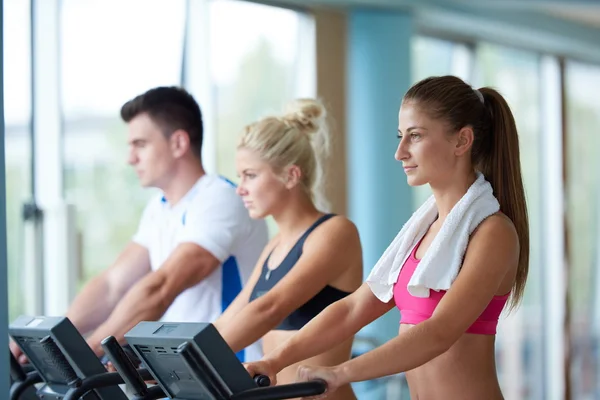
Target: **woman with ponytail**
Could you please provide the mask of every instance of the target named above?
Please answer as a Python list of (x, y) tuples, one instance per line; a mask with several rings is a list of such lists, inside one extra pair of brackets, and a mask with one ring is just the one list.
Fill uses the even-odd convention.
[[(214, 324), (231, 348), (237, 352), (262, 338), (263, 349), (267, 354), (282, 344), (328, 306), (354, 292), (362, 284), (362, 254), (360, 240), (355, 225), (345, 217), (326, 212), (326, 202), (321, 192), (322, 182), (321, 163), (328, 150), (328, 134), (325, 108), (321, 102), (313, 99), (300, 99), (290, 104), (284, 115), (264, 118), (246, 127), (239, 141), (236, 157), (236, 167), (240, 180), (237, 190), (252, 218), (264, 218), (272, 215), (279, 232), (266, 246), (247, 284), (229, 307)], [(333, 366), (350, 359), (353, 335), (348, 335), (345, 339), (315, 353), (304, 364), (316, 366)], [(271, 377), (273, 383), (290, 383), (296, 379), (296, 368), (292, 366), (279, 371)], [(332, 399), (355, 399), (350, 385), (342, 385)]]
[(474, 89), (458, 78), (450, 76), (428, 78), (415, 84), (404, 96), (399, 113), (398, 144), (395, 157), (402, 164), (409, 186), (430, 185), (433, 194), (410, 218), (375, 266), (364, 284), (351, 295), (331, 305), (296, 334), (260, 361), (245, 365), (251, 374), (274, 375), (287, 366), (297, 363), (346, 339), (397, 305), (401, 315), (398, 336), (375, 349), (356, 358), (331, 367), (300, 365), (296, 371), (300, 380), (324, 379), (328, 386), (327, 396), (335, 393), (336, 389), (347, 384), (405, 372), (413, 399), (478, 399), (499, 400), (503, 398), (497, 377), (494, 344), (498, 320), (502, 311), (517, 306), (523, 294), (528, 271), (529, 253), (528, 219), (519, 158), (519, 142), (514, 118), (504, 98), (492, 88)]

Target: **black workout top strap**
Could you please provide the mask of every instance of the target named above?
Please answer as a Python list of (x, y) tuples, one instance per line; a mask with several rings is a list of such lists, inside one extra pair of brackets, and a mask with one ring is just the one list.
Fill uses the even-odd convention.
[[(254, 288), (250, 296), (251, 301), (265, 294), (279, 282), (291, 270), (302, 255), (304, 242), (310, 234), (315, 229), (322, 223), (335, 216), (335, 214), (326, 214), (321, 217), (306, 230), (288, 253), (279, 266), (272, 270), (268, 268), (268, 263), (271, 253), (266, 259), (263, 265), (261, 275)], [(275, 329), (280, 330), (299, 330), (314, 317), (331, 304), (349, 295), (349, 293), (327, 285), (319, 293), (298, 309), (293, 312)]]

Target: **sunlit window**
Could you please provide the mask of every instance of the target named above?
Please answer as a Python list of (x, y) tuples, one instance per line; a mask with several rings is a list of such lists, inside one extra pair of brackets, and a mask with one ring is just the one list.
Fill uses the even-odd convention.
[(280, 113), (287, 102), (299, 96), (314, 96), (316, 88), (311, 87), (310, 73), (314, 73), (314, 65), (309, 65), (311, 71), (303, 71), (305, 57), (311, 56), (303, 45), (313, 39), (311, 30), (304, 28), (309, 16), (295, 11), (242, 1), (229, 0), (211, 1), (210, 14), (210, 65), (216, 105), (217, 170), (231, 179), (236, 179), (234, 159), (236, 141), (244, 125), (272, 113)]
[[(61, 89), (64, 120), (64, 152), (65, 196), (67, 201), (75, 204), (77, 208), (78, 225), (81, 232), (82, 282), (109, 266), (130, 239), (137, 227), (142, 210), (152, 191), (141, 189), (136, 176), (126, 162), (127, 147), (125, 126), (119, 116), (120, 107), (127, 100), (153, 87), (161, 85), (178, 85), (180, 81), (185, 15), (184, 0), (161, 1), (157, 0), (129, 0), (124, 2), (92, 0), (63, 0), (61, 14)], [(109, 30), (105, 21), (111, 21)]]
[(518, 395), (525, 399), (542, 399), (544, 386), (544, 358), (543, 281), (544, 273), (541, 258), (543, 247), (541, 231), (543, 198), (541, 184), (541, 145), (543, 138), (541, 130), (540, 67), (540, 59), (538, 54), (487, 44), (477, 46), (475, 87), (490, 86), (495, 88), (505, 97), (515, 117), (520, 139), (521, 164), (528, 207), (530, 231), (530, 254), (529, 275), (523, 302), (519, 309), (500, 321), (499, 334), (497, 342), (498, 368), (501, 378), (501, 383), (506, 393)]
[(600, 163), (598, 157), (600, 146), (600, 102), (594, 89), (600, 87), (600, 67), (576, 63), (568, 63), (566, 68), (567, 152), (567, 213), (569, 273), (569, 291), (571, 323), (571, 363), (569, 372), (571, 377), (571, 399), (592, 398), (598, 395), (598, 373), (600, 333), (600, 234)]
[(31, 199), (31, 138), (30, 134), (31, 96), (30, 15), (29, 1), (3, 0), (4, 62), (3, 66), (4, 82), (5, 147), (6, 173), (6, 198), (8, 267), (9, 319), (11, 321), (23, 312), (25, 283), (22, 277), (24, 258), (24, 236), (22, 211), (23, 203)]
[[(64, 125), (65, 197), (77, 206), (78, 223), (81, 233), (82, 283), (111, 264), (136, 229), (142, 210), (152, 191), (141, 189), (133, 172), (126, 162), (126, 145), (125, 126), (119, 118), (119, 109), (123, 102), (152, 87), (162, 85), (179, 85), (181, 81), (186, 15), (186, 1), (135, 0), (119, 3), (119, 12), (115, 13), (116, 2), (92, 0), (66, 0), (62, 2), (61, 47), (61, 88)], [(208, 3), (210, 12), (208, 57), (212, 86), (209, 110), (213, 110), (217, 115), (205, 117), (216, 120), (215, 128), (205, 133), (215, 137), (217, 168), (219, 173), (235, 181), (234, 158), (235, 142), (244, 125), (268, 113), (279, 112), (286, 102), (297, 96), (314, 94), (314, 88), (302, 84), (309, 81), (310, 72), (300, 70), (307, 60), (302, 45), (306, 40), (305, 15), (290, 10), (238, 1), (217, 1)], [(111, 20), (111, 29), (105, 29), (104, 23)], [(144, 18), (138, 17), (143, 8)]]
[[(217, 172), (237, 182), (234, 159), (237, 140), (243, 127), (259, 118), (275, 113), (281, 113), (286, 103), (295, 98), (315, 96), (316, 90), (313, 84), (315, 69), (310, 43), (314, 40), (311, 19), (308, 15), (291, 10), (236, 0), (220, 0), (210, 2), (210, 63), (216, 116)], [(270, 217), (267, 221), (272, 235), (276, 228)]]

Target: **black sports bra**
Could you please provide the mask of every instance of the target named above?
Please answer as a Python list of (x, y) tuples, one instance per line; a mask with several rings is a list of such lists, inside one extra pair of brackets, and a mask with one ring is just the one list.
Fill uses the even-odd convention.
[[(279, 282), (293, 267), (302, 255), (304, 242), (311, 232), (319, 225), (334, 216), (336, 214), (326, 214), (318, 219), (314, 224), (310, 226), (295, 244), (277, 268), (272, 270), (268, 268), (268, 263), (271, 253), (266, 259), (263, 266), (261, 275), (250, 296), (251, 301), (265, 294)], [(275, 329), (278, 330), (299, 330), (313, 318), (331, 304), (349, 295), (349, 293), (327, 285), (315, 296), (299, 308), (286, 317)]]

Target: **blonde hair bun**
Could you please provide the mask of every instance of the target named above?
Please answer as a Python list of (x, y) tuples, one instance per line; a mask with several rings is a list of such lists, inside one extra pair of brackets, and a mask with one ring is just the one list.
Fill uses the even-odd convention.
[(283, 115), (263, 118), (246, 126), (237, 147), (256, 151), (262, 159), (270, 164), (278, 173), (285, 167), (291, 165), (298, 165), (302, 172), (302, 183), (319, 209), (328, 210), (329, 206), (321, 189), (324, 174), (322, 163), (326, 158), (329, 152), (329, 133), (326, 115), (326, 108), (319, 99), (296, 99), (286, 105)]
[(289, 103), (286, 108), (286, 114), (281, 118), (290, 125), (292, 125), (302, 133), (310, 136), (320, 131), (322, 128), (326, 118), (326, 109), (322, 102), (316, 99), (298, 99)]

